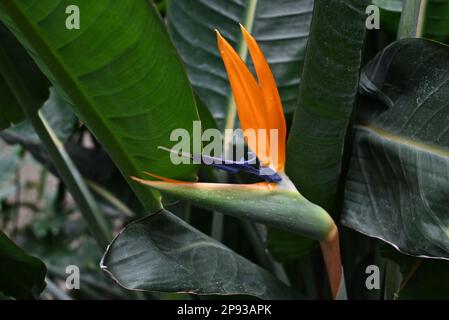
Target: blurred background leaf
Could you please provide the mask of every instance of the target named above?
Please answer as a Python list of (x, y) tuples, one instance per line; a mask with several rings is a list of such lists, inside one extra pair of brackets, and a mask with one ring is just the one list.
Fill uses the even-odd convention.
[(223, 35), (235, 48), (240, 50), (248, 64), (252, 67), (252, 63), (243, 46), (243, 37), (238, 23), (241, 23), (253, 34), (260, 45), (276, 78), (285, 111), (289, 113), (294, 110), (298, 94), (298, 90), (312, 12), (313, 0), (285, 0), (281, 1), (257, 0), (242, 1), (238, 0), (229, 0), (207, 1), (189, 0), (179, 1), (168, 0), (168, 25), (171, 36), (183, 60), (191, 82), (196, 92), (211, 111), (220, 128), (224, 128), (225, 118), (232, 102), (232, 95), (224, 67), (217, 48), (215, 29), (219, 30)]

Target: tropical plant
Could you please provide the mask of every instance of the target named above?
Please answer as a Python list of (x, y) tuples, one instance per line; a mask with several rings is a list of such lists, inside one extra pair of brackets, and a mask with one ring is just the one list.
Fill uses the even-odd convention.
[[(264, 0), (187, 0), (67, 1), (1, 0), (0, 9), (0, 221), (0, 295), (16, 298), (81, 298), (173, 299), (215, 295), (267, 299), (374, 299), (449, 298), (449, 208), (447, 204), (449, 172), (448, 94), (449, 49), (444, 42), (448, 41), (449, 0), (287, 0), (280, 2)], [(173, 164), (173, 157), (211, 160), (202, 153), (201, 137), (211, 128), (223, 132), (224, 164)], [(58, 285), (73, 264), (81, 270), (81, 289), (73, 293)], [(244, 130), (274, 129), (278, 133), (237, 140), (227, 133), (240, 127)], [(258, 157), (254, 165), (247, 159), (231, 159), (227, 156), (243, 144)], [(183, 146), (194, 152), (188, 154), (175, 152), (177, 129), (194, 138)], [(367, 19), (380, 19), (380, 30), (367, 30)], [(80, 18), (78, 27), (68, 27), (68, 20)], [(261, 152), (260, 143), (268, 146), (269, 152)]]

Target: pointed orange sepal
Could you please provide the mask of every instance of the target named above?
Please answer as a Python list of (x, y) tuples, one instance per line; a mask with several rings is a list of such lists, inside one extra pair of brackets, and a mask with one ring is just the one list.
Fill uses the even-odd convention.
[(246, 29), (240, 24), (243, 35), (252, 59), (261, 89), (264, 96), (266, 110), (264, 114), (268, 114), (266, 121), (267, 128), (279, 130), (278, 135), (278, 151), (277, 168), (278, 172), (284, 170), (285, 162), (286, 124), (282, 104), (274, 76), (262, 51), (256, 41)]
[[(218, 47), (228, 74), (229, 79), (234, 96), (240, 121), (243, 131), (249, 129), (253, 129), (256, 135), (256, 139), (246, 139), (250, 148), (255, 152), (261, 162), (266, 166), (270, 166), (277, 172), (283, 172), (285, 165), (285, 150), (286, 128), (282, 105), (273, 75), (265, 58), (261, 50), (254, 39), (242, 26), (242, 31), (255, 66), (256, 73), (258, 77), (258, 83), (243, 61), (228, 42), (217, 32)], [(274, 155), (273, 151), (272, 140), (277, 143), (278, 149)], [(277, 138), (272, 136), (272, 129), (277, 130)], [(257, 131), (261, 129), (265, 130), (263, 135)]]

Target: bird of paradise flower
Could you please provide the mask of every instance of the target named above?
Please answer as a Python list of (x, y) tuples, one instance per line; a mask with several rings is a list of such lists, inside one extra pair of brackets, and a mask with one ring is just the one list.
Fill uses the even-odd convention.
[[(255, 40), (245, 28), (240, 26), (254, 65), (257, 81), (244, 62), (217, 30), (218, 47), (226, 69), (236, 104), (242, 130), (252, 129), (257, 132), (261, 128), (263, 133), (255, 139), (246, 140), (250, 149), (256, 154), (262, 166), (271, 169), (272, 173), (263, 183), (247, 184), (228, 184), (187, 182), (166, 178), (153, 173), (145, 173), (160, 181), (149, 180), (133, 177), (135, 181), (156, 189), (163, 193), (168, 193), (206, 208), (210, 208), (233, 215), (250, 219), (289, 231), (298, 233), (320, 241), (333, 298), (344, 298), (346, 294), (341, 263), (338, 230), (332, 218), (320, 207), (310, 202), (302, 196), (285, 172), (285, 150), (287, 130), (281, 101), (274, 77), (262, 51)], [(269, 146), (273, 141), (272, 132), (277, 132), (277, 151)], [(258, 147), (261, 142), (269, 147), (261, 151)], [(225, 163), (221, 168), (227, 167)]]

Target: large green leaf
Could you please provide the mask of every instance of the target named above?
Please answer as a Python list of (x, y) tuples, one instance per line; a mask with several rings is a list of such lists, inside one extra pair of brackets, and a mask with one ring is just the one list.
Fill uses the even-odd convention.
[(436, 42), (419, 39), (409, 39), (396, 42), (388, 47), (369, 63), (362, 74), (361, 83), (362, 90), (377, 97), (381, 102), (366, 102), (360, 107), (364, 114), (359, 124), (355, 128), (354, 148), (346, 185), (343, 223), (369, 236), (379, 238), (392, 244), (401, 251), (413, 255), (449, 258), (449, 156), (449, 60), (449, 47)]
[[(3, 47), (7, 49), (7, 54), (11, 57), (13, 57), (17, 67), (20, 71), (29, 90), (37, 105), (41, 105), (47, 98), (49, 94), (48, 90), (49, 82), (37, 67), (31, 58), (25, 50), (6, 27), (0, 21), (0, 40), (3, 44)], [(18, 123), (24, 119), (24, 115), (13, 94), (0, 74), (0, 130), (7, 128), (12, 124)]]
[[(238, 22), (244, 24), (253, 34), (263, 50), (275, 76), (286, 113), (293, 110), (297, 99), (298, 89), (311, 17), (313, 0), (285, 0), (281, 1), (259, 0), (244, 1), (240, 0), (185, 0), (181, 1), (169, 0), (168, 15), (169, 29), (173, 40), (182, 57), (191, 81), (197, 93), (213, 113), (220, 127), (223, 127), (224, 118), (231, 102), (232, 97), (225, 70), (218, 51), (216, 37), (214, 29), (218, 29), (230, 42), (236, 48), (241, 48), (243, 40)], [(243, 57), (247, 57), (246, 51), (242, 50)]]
[[(20, 0), (16, 1), (1, 1), (0, 6), (0, 17), (31, 53), (36, 62), (58, 89), (73, 103), (75, 112), (101, 142), (126, 179), (140, 175), (142, 171), (147, 170), (166, 176), (192, 181), (196, 171), (196, 166), (174, 166), (169, 159), (169, 154), (157, 149), (160, 144), (169, 147), (174, 144), (168, 140), (173, 129), (182, 128), (192, 131), (192, 121), (197, 120), (198, 116), (190, 86), (180, 61), (165, 29), (163, 22), (148, 0), (112, 1), (69, 0), (51, 1)], [(150, 211), (159, 208), (159, 196), (147, 188), (131, 183), (132, 188)], [(77, 5), (81, 13), (81, 29), (69, 30), (64, 27), (68, 16), (65, 11), (68, 5)]]
[(339, 180), (345, 139), (349, 121), (356, 98), (360, 64), (365, 35), (365, 10), (370, 1), (366, 0), (316, 0), (314, 6), (313, 19), (307, 49), (299, 96), (299, 103), (295, 113), (287, 144), (287, 173), (299, 190), (306, 198), (332, 213)]
[(30, 299), (36, 297), (45, 287), (45, 283), (46, 267), (42, 261), (25, 253), (24, 251), (8, 238), (4, 233), (0, 231), (0, 293), (20, 299)]
[(172, 214), (166, 211), (162, 211), (139, 221), (132, 223), (116, 237), (103, 257), (101, 265), (102, 269), (110, 274), (118, 283), (126, 288), (136, 290), (171, 292), (186, 292), (196, 294), (236, 295), (248, 295), (266, 299), (290, 299), (299, 297), (296, 291), (282, 283), (266, 271), (226, 247), (222, 244), (203, 234)]

